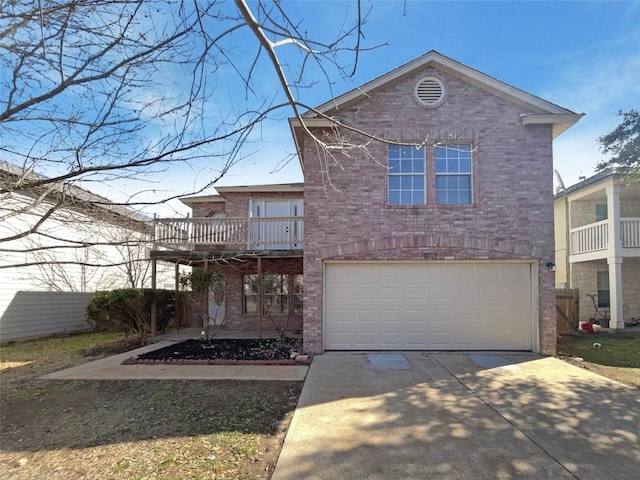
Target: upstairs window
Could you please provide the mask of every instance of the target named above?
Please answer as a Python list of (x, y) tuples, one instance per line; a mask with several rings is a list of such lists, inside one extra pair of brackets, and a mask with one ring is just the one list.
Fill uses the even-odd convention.
[(605, 220), (607, 220), (608, 217), (607, 204), (596, 204), (595, 207), (595, 214), (596, 218), (595, 221), (597, 222)]
[(412, 146), (389, 145), (388, 150), (388, 166), (389, 170), (388, 179), (388, 203), (391, 205), (422, 205), (426, 203), (426, 190), (425, 179), (426, 167), (425, 163), (426, 159), (424, 147), (417, 148)]
[(472, 203), (472, 165), (471, 144), (448, 144), (434, 147), (434, 153), (435, 159), (436, 203), (442, 205), (466, 205)]
[(408, 206), (432, 203), (439, 205), (471, 205), (473, 201), (473, 195), (472, 191), (473, 179), (472, 144), (445, 144), (432, 147), (417, 147), (406, 145), (388, 145), (388, 156), (387, 197), (389, 205), (399, 205)]

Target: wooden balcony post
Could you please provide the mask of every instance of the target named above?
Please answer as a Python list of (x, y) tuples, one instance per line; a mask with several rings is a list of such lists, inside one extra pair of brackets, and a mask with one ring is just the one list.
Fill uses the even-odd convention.
[(257, 261), (257, 278), (258, 282), (257, 301), (257, 330), (258, 338), (262, 338), (262, 324), (263, 308), (264, 286), (261, 278), (262, 272), (261, 257), (258, 256)]
[(180, 329), (180, 325), (182, 320), (179, 315), (178, 308), (179, 299), (178, 298), (180, 294), (179, 288), (180, 284), (179, 280), (179, 270), (180, 264), (175, 262), (174, 269), (174, 317), (173, 321), (176, 328), (178, 330)]
[(152, 249), (155, 250), (157, 249), (156, 235), (157, 221), (156, 213), (154, 213), (152, 223), (152, 237), (151, 239)]
[(157, 273), (157, 260), (153, 258), (151, 267), (152, 298), (151, 310), (150, 315), (150, 335), (152, 338), (156, 336), (157, 324), (157, 300), (156, 295)]
[[(204, 294), (204, 298), (202, 299), (204, 303), (203, 308), (204, 306), (203, 319), (203, 326), (202, 324), (203, 329), (206, 333), (206, 339), (210, 338), (209, 337), (209, 295), (210, 293), (208, 287), (207, 290)], [(203, 268), (205, 273), (209, 273), (209, 263), (207, 258), (204, 258), (204, 263)]]

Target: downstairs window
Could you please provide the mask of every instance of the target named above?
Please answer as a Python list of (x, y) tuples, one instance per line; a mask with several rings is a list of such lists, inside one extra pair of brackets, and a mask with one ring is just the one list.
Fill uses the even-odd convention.
[(261, 285), (264, 289), (263, 300), (263, 314), (282, 315), (302, 315), (303, 305), (303, 275), (299, 274), (292, 275), (286, 274), (264, 274), (259, 276), (255, 274), (243, 276), (243, 314), (256, 314), (258, 306), (258, 290)]

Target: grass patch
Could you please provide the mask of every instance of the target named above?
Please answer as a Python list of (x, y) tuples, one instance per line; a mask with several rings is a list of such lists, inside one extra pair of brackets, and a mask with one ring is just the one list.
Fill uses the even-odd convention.
[(122, 334), (114, 332), (99, 332), (95, 333), (82, 333), (65, 335), (19, 341), (13, 341), (0, 344), (0, 361), (11, 360), (30, 359), (35, 355), (76, 352), (97, 345), (103, 345), (112, 341), (118, 341), (123, 338)]
[[(621, 331), (601, 331), (594, 335), (589, 335), (581, 332), (573, 342), (564, 342), (558, 345), (558, 356), (569, 363), (592, 371), (601, 375), (640, 389), (640, 329), (635, 328)], [(602, 348), (594, 348), (593, 343), (599, 343)]]
[[(564, 344), (560, 347), (563, 352), (573, 356), (580, 357), (586, 361), (602, 365), (627, 368), (640, 368), (640, 334), (633, 332), (627, 332), (623, 331), (612, 333), (600, 333), (596, 335), (579, 335), (575, 342)], [(601, 348), (594, 348), (593, 344), (597, 342), (601, 344)]]
[(47, 381), (36, 378), (55, 370), (97, 359), (118, 346), (124, 348), (122, 336), (111, 334), (86, 334), (7, 344), (0, 346), (1, 394), (2, 408), (0, 412), (0, 478), (26, 479), (43, 478), (50, 480), (74, 478), (97, 479), (166, 479), (171, 478), (268, 479), (273, 471), (285, 432), (302, 386), (301, 382), (173, 381), (138, 380), (134, 381)]
[(139, 346), (139, 342), (133, 338), (126, 338), (121, 333), (105, 332), (97, 333), (84, 333), (5, 343), (0, 344), (0, 373), (2, 381), (2, 388), (0, 392), (0, 397), (20, 385), (29, 384), (36, 378), (49, 373), (81, 364), (116, 353), (124, 352)]

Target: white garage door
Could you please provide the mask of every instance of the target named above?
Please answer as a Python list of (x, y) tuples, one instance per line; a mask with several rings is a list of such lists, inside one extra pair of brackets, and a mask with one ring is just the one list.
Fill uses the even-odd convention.
[(334, 262), (325, 264), (324, 342), (327, 350), (532, 350), (532, 304), (531, 267), (529, 263), (488, 262), (482, 263)]

